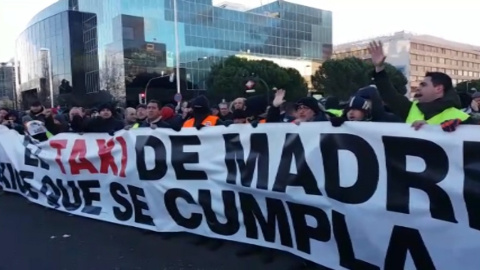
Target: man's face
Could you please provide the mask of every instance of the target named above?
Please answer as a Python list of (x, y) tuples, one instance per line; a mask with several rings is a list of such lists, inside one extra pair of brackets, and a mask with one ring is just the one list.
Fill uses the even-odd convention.
[(81, 110), (82, 109), (78, 108), (75, 107), (71, 109), (69, 113), (70, 120), (72, 120), (74, 116), (79, 115), (77, 116), (82, 116)]
[(219, 107), (220, 111), (220, 114), (224, 116), (229, 114), (228, 106), (224, 105), (220, 105)]
[(104, 108), (106, 109), (102, 109), (100, 112), (100, 117), (105, 118), (103, 119), (107, 119), (111, 117), (112, 117), (112, 112), (108, 109)]
[(125, 113), (125, 115), (126, 121), (131, 122), (135, 122), (137, 118), (137, 114), (136, 110), (132, 108), (128, 108)]
[(364, 111), (356, 109), (350, 109), (347, 113), (347, 119), (350, 121), (362, 121), (364, 119), (365, 115)]
[(136, 111), (136, 115), (137, 119), (145, 119), (147, 115), (147, 112), (145, 108), (140, 107), (140, 109), (139, 107)]
[(43, 106), (31, 106), (30, 109), (31, 112), (36, 113), (40, 111), (41, 111), (42, 107)]
[(297, 118), (302, 121), (309, 121), (313, 119), (315, 115), (314, 111), (308, 107), (302, 105), (298, 107), (296, 113)]
[(161, 116), (161, 111), (159, 107), (158, 108), (158, 104), (154, 103), (149, 103), (147, 106), (147, 116), (149, 120), (154, 120)]
[(5, 118), (8, 114), (8, 112), (7, 111), (2, 109), (1, 111), (0, 109), (0, 120), (6, 119)]
[(219, 110), (215, 108), (214, 107), (211, 111), (212, 115), (217, 116), (219, 114)]
[(234, 99), (233, 106), (235, 110), (243, 110), (244, 108), (244, 100), (240, 98), (235, 100)]
[(425, 77), (423, 81), (420, 84), (415, 94), (414, 98), (420, 103), (431, 102), (437, 99), (442, 97), (443, 93), (443, 89), (444, 90), (442, 85), (434, 86), (431, 80), (431, 77)]

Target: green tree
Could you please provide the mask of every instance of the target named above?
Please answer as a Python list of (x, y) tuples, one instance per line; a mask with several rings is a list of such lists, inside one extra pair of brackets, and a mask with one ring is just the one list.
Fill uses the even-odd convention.
[(474, 80), (462, 82), (457, 84), (456, 87), (455, 87), (458, 92), (471, 92), (476, 91), (473, 89), (477, 89), (475, 90), (480, 91), (480, 79), (478, 80)]
[[(305, 96), (307, 92), (307, 85), (305, 81), (298, 71), (294, 69), (280, 67), (273, 62), (264, 60), (256, 61), (249, 60), (233, 56), (225, 59), (223, 62), (212, 65), (210, 74), (206, 81), (209, 97), (215, 100), (223, 99), (232, 100), (237, 97), (246, 97), (246, 83), (250, 80), (255, 82), (255, 94), (265, 94), (274, 87), (286, 89), (288, 94), (287, 99), (293, 99), (301, 96)], [(270, 97), (273, 98), (274, 93), (270, 91)]]
[[(385, 70), (387, 73), (390, 80), (397, 91), (399, 93), (403, 95), (407, 94), (407, 85), (408, 81), (404, 74), (394, 66), (388, 63), (385, 63)], [(367, 67), (366, 71), (370, 79), (372, 71), (374, 70), (374, 66), (371, 62), (367, 62)]]
[[(373, 66), (371, 62), (353, 57), (341, 59), (332, 59), (325, 61), (312, 77), (312, 83), (315, 89), (326, 96), (335, 96), (342, 100), (346, 100), (356, 92), (360, 88), (371, 84), (371, 74), (373, 70)], [(392, 83), (399, 93), (404, 94), (407, 92), (406, 85), (408, 81), (405, 77), (402, 72), (397, 69), (393, 66), (387, 63), (385, 69), (390, 78)]]

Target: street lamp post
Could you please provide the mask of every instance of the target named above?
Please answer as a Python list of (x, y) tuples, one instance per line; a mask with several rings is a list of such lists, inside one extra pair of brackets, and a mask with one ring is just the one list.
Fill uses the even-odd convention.
[(248, 78), (250, 79), (248, 80), (257, 81), (261, 82), (266, 89), (267, 93), (267, 101), (270, 102), (270, 88), (266, 82), (261, 78), (257, 76), (254, 75), (256, 74), (252, 74), (252, 76)]
[(49, 75), (50, 100), (51, 108), (54, 108), (54, 104), (53, 89), (53, 76), (52, 65), (50, 49), (46, 48), (41, 48), (40, 51), (45, 52), (47, 53), (47, 57), (48, 69), (49, 72), (48, 77)]
[[(175, 76), (173, 73), (169, 75), (164, 75), (156, 77), (149, 79), (149, 80), (146, 85), (144, 93), (145, 97), (145, 101), (148, 102), (147, 96), (148, 92), (148, 89), (151, 82), (157, 79), (165, 78), (166, 77), (170, 77), (170, 82), (174, 82), (173, 81), (175, 77)], [(178, 77), (177, 80), (178, 82)]]
[(178, 15), (177, 4), (177, 0), (173, 0), (174, 16), (174, 31), (175, 37), (176, 57), (176, 80), (177, 94), (180, 94), (180, 50), (179, 40), (178, 23)]

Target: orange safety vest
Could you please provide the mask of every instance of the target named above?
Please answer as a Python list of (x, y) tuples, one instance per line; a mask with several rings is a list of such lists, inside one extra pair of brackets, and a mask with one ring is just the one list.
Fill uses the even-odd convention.
[[(219, 120), (219, 117), (211, 115), (209, 115), (202, 121), (202, 125), (205, 126), (214, 126), (216, 125), (218, 120)], [(193, 118), (190, 119), (184, 122), (183, 127), (188, 128), (194, 127), (194, 125), (195, 119)]]

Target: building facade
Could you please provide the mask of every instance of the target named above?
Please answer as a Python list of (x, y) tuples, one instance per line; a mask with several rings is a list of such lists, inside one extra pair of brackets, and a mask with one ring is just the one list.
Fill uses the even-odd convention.
[(402, 71), (408, 80), (409, 84), (407, 88), (413, 93), (423, 79), (426, 72), (431, 71), (437, 71), (447, 73), (452, 79), (454, 85), (466, 81), (480, 79), (480, 47), (455, 42), (446, 40), (436, 37), (424, 35), (416, 35), (404, 32), (399, 32), (392, 35), (379, 37), (361, 41), (335, 46), (334, 53), (334, 58), (343, 58), (352, 56), (367, 59), (370, 57), (367, 49), (368, 43), (373, 40), (381, 40), (384, 45), (384, 50), (387, 56), (387, 61)]
[(275, 63), (281, 67), (287, 68), (291, 68), (295, 69), (301, 74), (308, 86), (309, 91), (314, 92), (314, 91), (311, 78), (314, 74), (316, 70), (318, 70), (321, 66), (321, 61), (308, 60), (298, 59), (293, 59), (274, 57), (266, 57), (258, 56), (247, 54), (238, 54), (237, 57), (244, 58), (248, 60), (265, 60), (270, 61)]
[[(15, 78), (15, 71), (14, 64), (12, 63), (0, 63), (0, 102), (4, 100), (4, 103), (12, 103), (15, 99), (15, 91), (16, 87)], [(4, 104), (1, 105), (4, 106)]]
[[(38, 52), (43, 45), (51, 52), (54, 90), (61, 86), (64, 77), (68, 82), (72, 92), (81, 100), (102, 90), (107, 90), (118, 98), (126, 98), (127, 106), (138, 102), (138, 95), (145, 91), (145, 86), (150, 79), (160, 77), (150, 84), (149, 94), (162, 94), (172, 97), (176, 91), (175, 84), (169, 81), (168, 74), (175, 71), (176, 51), (173, 0), (130, 1), (124, 0), (61, 0), (36, 16), (34, 21), (19, 39), (17, 56), (21, 76), (19, 83), (21, 92), (40, 87), (29, 82), (38, 72), (41, 61)], [(190, 89), (200, 89), (206, 80), (211, 64), (220, 61), (226, 57), (243, 53), (257, 56), (322, 61), (329, 58), (332, 52), (332, 12), (286, 2), (280, 0), (254, 9), (247, 9), (224, 2), (219, 6), (214, 6), (211, 0), (177, 0), (179, 53), (181, 70), (179, 76), (183, 95), (187, 96)], [(56, 30), (63, 34), (54, 37), (41, 33), (47, 28), (36, 25), (58, 16), (64, 21), (71, 16), (78, 13), (79, 21), (63, 24), (64, 28)], [(65, 42), (72, 42), (72, 37), (79, 37), (73, 42), (81, 47), (79, 52), (75, 51), (75, 56), (66, 51), (59, 53), (72, 45), (49, 47), (47, 41), (61, 39)], [(62, 55), (70, 64), (65, 63), (62, 70), (55, 68), (55, 55)], [(46, 41), (33, 49), (27, 49), (29, 39)], [(74, 79), (71, 71), (83, 68), (83, 81)], [(66, 29), (66, 25), (78, 25), (76, 32)], [(84, 58), (78, 62), (70, 59)], [(68, 33), (69, 39), (62, 33)]]
[[(17, 83), (18, 87), (17, 95), (22, 107), (28, 107), (31, 102), (38, 99), (46, 106), (51, 106), (53, 97), (53, 105), (58, 105), (62, 97), (74, 94), (80, 95), (84, 93), (89, 79), (87, 75), (89, 70), (98, 70), (98, 61), (95, 54), (93, 63), (89, 63), (88, 46), (88, 40), (84, 39), (84, 33), (87, 29), (84, 21), (88, 18), (95, 17), (95, 15), (71, 10), (68, 9), (68, 2), (60, 1), (38, 14), (29, 24), (27, 29), (23, 31), (17, 39), (16, 46)], [(97, 74), (96, 82), (100, 81)]]

